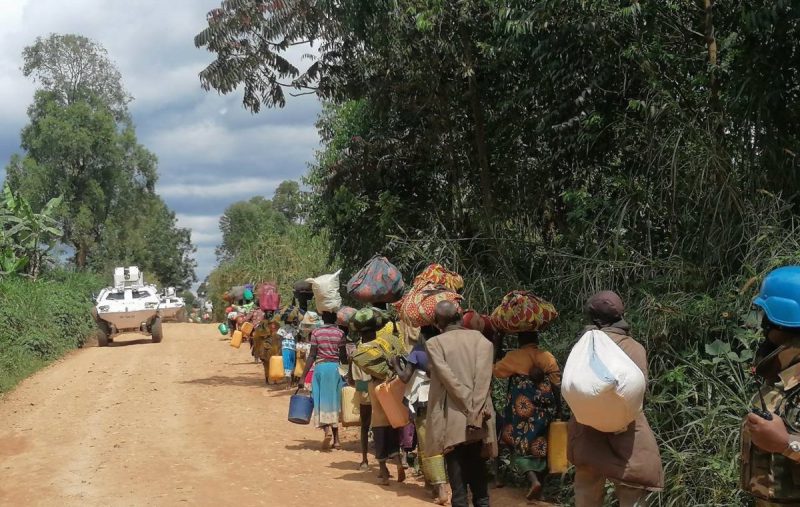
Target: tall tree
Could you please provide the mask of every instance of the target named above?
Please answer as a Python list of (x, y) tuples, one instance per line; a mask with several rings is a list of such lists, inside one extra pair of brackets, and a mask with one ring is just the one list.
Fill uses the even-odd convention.
[(123, 265), (137, 265), (166, 286), (188, 289), (196, 279), (195, 271), (196, 263), (192, 256), (196, 250), (191, 241), (191, 230), (177, 227), (177, 220), (174, 213), (166, 205), (160, 197), (145, 194), (125, 206), (125, 212), (116, 213), (105, 224), (102, 236), (96, 248), (92, 250), (91, 265), (96, 271), (109, 272), (113, 267)]
[(36, 95), (34, 104), (29, 109), (30, 124), (22, 130), (22, 147), (27, 151), (24, 159), (14, 158), (7, 169), (7, 177), (12, 186), (21, 190), (36, 205), (40, 206), (53, 197), (63, 196), (62, 218), (64, 225), (65, 240), (75, 248), (75, 264), (80, 268), (85, 267), (90, 250), (96, 246), (102, 235), (104, 224), (124, 201), (137, 193), (152, 193), (157, 178), (155, 157), (137, 142), (133, 126), (129, 125), (120, 130), (111, 110), (100, 99), (80, 100), (64, 106), (52, 92), (40, 91)]
[(305, 195), (300, 189), (298, 181), (288, 180), (282, 182), (276, 189), (272, 201), (273, 208), (284, 215), (289, 221), (293, 222), (302, 221), (305, 212), (304, 205)]
[(247, 201), (238, 202), (229, 206), (222, 215), (219, 222), (222, 235), (222, 243), (217, 249), (217, 258), (222, 260), (232, 259), (249, 241), (265, 231), (273, 231), (280, 233), (286, 229), (289, 222), (283, 214), (275, 210), (272, 202), (262, 197), (255, 197)]
[(23, 72), (26, 77), (30, 76), (63, 105), (69, 105), (82, 100), (97, 98), (113, 111), (117, 120), (127, 119), (128, 115), (127, 105), (132, 99), (123, 87), (121, 74), (108, 56), (106, 49), (98, 43), (86, 37), (73, 34), (52, 34), (47, 37), (38, 37), (33, 44), (23, 49)]
[(6, 171), (7, 181), (36, 207), (43, 207), (48, 200), (60, 196), (64, 199), (56, 214), (63, 227), (63, 241), (74, 248), (74, 264), (79, 268), (106, 269), (109, 263), (137, 263), (162, 282), (186, 288), (195, 280), (193, 253), (189, 230), (177, 227), (175, 216), (155, 193), (157, 174), (157, 158), (138, 142), (135, 129), (126, 109), (130, 99), (122, 84), (120, 74), (101, 45), (84, 37), (75, 35), (53, 35), (37, 40), (23, 51), (24, 73), (41, 85), (28, 112), (30, 123), (22, 130), (21, 143), (26, 155), (13, 157)]

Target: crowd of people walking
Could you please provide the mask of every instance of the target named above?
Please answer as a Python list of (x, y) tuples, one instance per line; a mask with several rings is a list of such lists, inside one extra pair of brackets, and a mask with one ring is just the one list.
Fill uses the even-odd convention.
[[(340, 425), (360, 425), (360, 470), (369, 471), (370, 447), (378, 466), (377, 483), (405, 482), (409, 470), (421, 475), (437, 504), (489, 506), (491, 477), (498, 488), (508, 481), (527, 483), (524, 495), (529, 501), (541, 500), (547, 475), (565, 473), (567, 458), (574, 468), (574, 494), (577, 507), (603, 506), (609, 482), (621, 507), (646, 506), (649, 494), (663, 489), (664, 479), (658, 444), (643, 409), (648, 374), (645, 348), (633, 338), (621, 297), (613, 291), (602, 291), (590, 297), (585, 306), (586, 325), (564, 367), (539, 342), (540, 333), (559, 316), (552, 304), (528, 291), (510, 291), (490, 315), (462, 309), (462, 277), (436, 264), (427, 267), (407, 289), (398, 271), (384, 258), (376, 257), (347, 284), (349, 297), (367, 303), (360, 309), (342, 306), (337, 273), (295, 284), (293, 304), (281, 308), (274, 300), (245, 312), (242, 307), (265, 291), (273, 295), (275, 287), (242, 290), (243, 304), (229, 308), (229, 332), (248, 331), (254, 356), (264, 363), (267, 382), (283, 382), (310, 391), (314, 407), (307, 420), (322, 431), (322, 449), (341, 450)], [(559, 424), (567, 428), (567, 438), (559, 441), (553, 431)], [(761, 438), (757, 421), (750, 421), (754, 442)], [(317, 312), (308, 310), (313, 298)]]

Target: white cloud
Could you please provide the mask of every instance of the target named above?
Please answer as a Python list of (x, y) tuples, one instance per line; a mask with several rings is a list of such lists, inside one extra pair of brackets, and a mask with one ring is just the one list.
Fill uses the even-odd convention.
[(230, 181), (219, 183), (213, 185), (205, 184), (175, 184), (159, 185), (157, 189), (159, 194), (165, 198), (176, 197), (186, 198), (191, 197), (205, 199), (212, 199), (239, 198), (236, 200), (245, 200), (256, 195), (271, 195), (275, 189), (283, 180), (274, 180), (254, 178), (245, 178), (237, 179), (231, 178)]
[(221, 232), (218, 227), (219, 217), (215, 215), (187, 215), (181, 214), (177, 216), (178, 226), (191, 229), (192, 233), (192, 243), (199, 247), (215, 247), (221, 243)]
[(215, 215), (196, 215), (176, 214), (177, 222), (180, 227), (196, 229), (203, 231), (216, 230), (218, 227), (219, 217)]

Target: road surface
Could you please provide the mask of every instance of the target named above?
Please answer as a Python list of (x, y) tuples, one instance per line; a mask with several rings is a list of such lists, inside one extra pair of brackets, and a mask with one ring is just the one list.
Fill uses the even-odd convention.
[[(365, 472), (358, 471), (357, 428), (345, 431), (344, 451), (320, 452), (321, 431), (286, 422), (290, 390), (264, 384), (263, 368), (253, 363), (246, 347), (232, 350), (212, 325), (167, 324), (163, 342), (155, 345), (140, 335), (125, 335), (107, 348), (89, 347), (75, 352), (23, 382), (16, 390), (0, 398), (0, 506), (116, 506), (173, 505), (228, 506), (287, 506), (408, 507), (433, 505), (417, 479), (385, 487), (377, 484), (375, 469)], [(494, 505), (511, 506), (526, 505), (519, 490), (492, 490)]]

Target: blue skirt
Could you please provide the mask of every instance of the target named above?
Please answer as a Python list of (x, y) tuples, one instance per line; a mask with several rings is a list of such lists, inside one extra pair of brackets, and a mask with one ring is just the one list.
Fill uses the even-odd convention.
[(314, 419), (317, 427), (321, 427), (330, 425), (337, 426), (339, 421), (339, 417), (341, 404), (341, 391), (344, 385), (341, 375), (339, 374), (337, 362), (322, 362), (315, 364), (312, 382), (312, 394), (314, 402)]
[(296, 360), (296, 352), (294, 349), (284, 348), (282, 350), (282, 356), (284, 369), (284, 373), (286, 377), (291, 377), (295, 368)]

